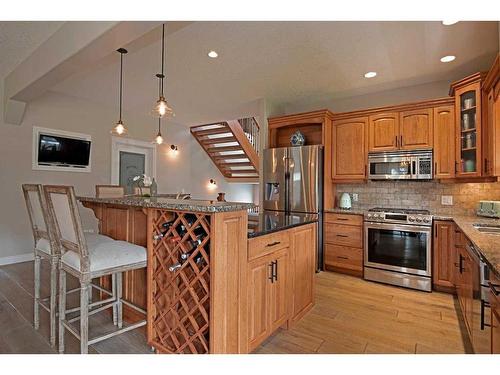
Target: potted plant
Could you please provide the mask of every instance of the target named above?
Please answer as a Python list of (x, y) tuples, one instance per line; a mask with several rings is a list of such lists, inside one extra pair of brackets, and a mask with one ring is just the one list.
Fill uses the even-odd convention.
[(139, 189), (141, 198), (142, 197), (149, 197), (152, 195), (148, 194), (143, 194), (143, 192), (142, 188), (145, 187), (151, 187), (152, 182), (152, 178), (146, 175), (147, 174), (143, 174), (134, 177), (133, 180), (136, 184)]

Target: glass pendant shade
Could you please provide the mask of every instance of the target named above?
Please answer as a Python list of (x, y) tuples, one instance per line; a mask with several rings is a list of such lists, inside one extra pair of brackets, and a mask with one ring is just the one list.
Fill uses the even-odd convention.
[(167, 117), (172, 115), (173, 111), (168, 104), (165, 98), (161, 96), (160, 97), (156, 104), (155, 111), (158, 116), (162, 117), (167, 116)]
[(111, 132), (114, 135), (119, 135), (119, 136), (128, 134), (127, 133), (127, 130), (121, 120), (119, 120), (114, 127)]
[(161, 134), (159, 133), (158, 133), (155, 139), (155, 143), (159, 145), (161, 145), (163, 142), (163, 138)]

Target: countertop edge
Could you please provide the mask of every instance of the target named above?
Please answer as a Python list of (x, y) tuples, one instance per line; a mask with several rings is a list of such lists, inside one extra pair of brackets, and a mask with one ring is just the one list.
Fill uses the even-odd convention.
[(298, 223), (291, 224), (283, 227), (278, 228), (265, 231), (256, 232), (252, 233), (248, 233), (247, 239), (251, 239), (266, 235), (279, 232), (309, 224), (318, 223), (317, 219), (314, 220), (311, 220), (306, 222)]

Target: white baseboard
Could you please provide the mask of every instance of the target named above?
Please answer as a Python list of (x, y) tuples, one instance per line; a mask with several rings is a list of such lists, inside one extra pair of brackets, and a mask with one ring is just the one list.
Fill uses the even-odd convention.
[(13, 256), (1, 257), (0, 258), (0, 266), (18, 263), (24, 262), (31, 261), (34, 259), (34, 252), (29, 252), (31, 253), (27, 253)]

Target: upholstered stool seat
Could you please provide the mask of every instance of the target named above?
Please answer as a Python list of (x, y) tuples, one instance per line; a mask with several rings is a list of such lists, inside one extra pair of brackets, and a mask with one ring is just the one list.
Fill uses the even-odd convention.
[[(97, 272), (101, 272), (107, 269), (118, 267), (125, 267), (146, 261), (146, 251), (144, 247), (136, 245), (123, 241), (117, 241), (105, 236), (100, 236), (92, 241), (87, 241), (89, 255), (90, 267), (89, 271), (92, 273)], [(79, 254), (73, 251), (68, 251), (61, 257), (61, 261), (66, 265), (78, 271), (81, 271)]]

